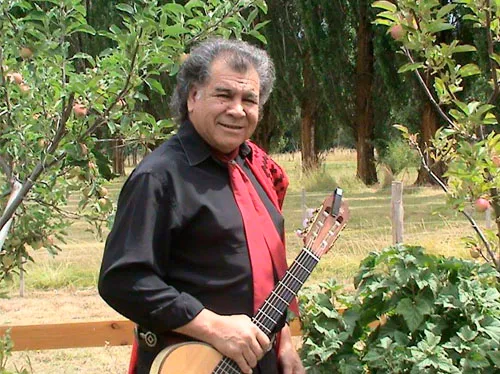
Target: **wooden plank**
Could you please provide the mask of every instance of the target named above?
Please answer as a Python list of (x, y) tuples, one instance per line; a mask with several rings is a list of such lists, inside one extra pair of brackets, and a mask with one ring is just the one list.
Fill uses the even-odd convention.
[[(4, 335), (6, 331), (10, 329), (10, 334), (11, 338), (14, 343), (13, 351), (36, 350), (44, 350), (70, 348), (95, 347), (131, 345), (134, 337), (134, 323), (128, 320), (113, 320), (111, 321), (99, 321), (52, 324), (24, 325), (0, 326), (0, 336)], [(290, 322), (290, 328), (293, 336), (301, 336), (300, 321), (297, 319)]]
[(10, 335), (14, 345), (13, 350), (17, 351), (30, 350), (42, 350), (68, 348), (116, 346), (123, 345), (131, 345), (133, 341), (133, 335), (134, 323), (127, 320), (114, 320), (112, 321), (103, 321), (81, 322), (54, 324), (28, 325), (16, 326), (0, 326), (0, 336), (3, 336), (8, 329), (10, 329)]
[(403, 193), (403, 186), (402, 182), (398, 181), (393, 181), (391, 191), (391, 210), (392, 228), (393, 244), (403, 243), (404, 221)]

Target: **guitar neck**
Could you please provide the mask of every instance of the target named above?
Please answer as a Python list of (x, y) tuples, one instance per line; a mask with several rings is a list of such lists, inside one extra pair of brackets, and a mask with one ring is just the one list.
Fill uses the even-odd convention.
[(303, 285), (308, 278), (320, 259), (307, 248), (303, 248), (283, 277), (278, 283), (251, 320), (270, 338), (275, 333), (275, 329), (280, 320), (286, 313), (288, 307)]

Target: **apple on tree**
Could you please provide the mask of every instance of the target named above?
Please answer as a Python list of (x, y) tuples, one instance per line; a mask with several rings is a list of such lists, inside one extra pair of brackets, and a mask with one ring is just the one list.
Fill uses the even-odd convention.
[(86, 116), (88, 112), (88, 110), (85, 105), (79, 103), (75, 103), (73, 106), (73, 111), (75, 115), (75, 117), (80, 118), (82, 118)]
[(33, 53), (33, 52), (30, 48), (26, 47), (21, 47), (19, 51), (19, 55), (24, 59), (29, 59), (32, 57)]
[(399, 40), (403, 37), (405, 32), (402, 26), (403, 25), (397, 24), (390, 27), (389, 32), (391, 36), (394, 40)]
[(482, 197), (480, 198), (478, 198), (475, 202), (475, 207), (478, 212), (485, 212), (490, 206), (490, 202), (486, 199)]

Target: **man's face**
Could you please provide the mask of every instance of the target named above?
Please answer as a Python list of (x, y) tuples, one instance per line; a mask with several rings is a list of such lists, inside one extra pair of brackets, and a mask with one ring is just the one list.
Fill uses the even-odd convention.
[(206, 85), (194, 87), (190, 90), (187, 103), (188, 109), (188, 117), (201, 137), (212, 147), (224, 153), (229, 153), (238, 147), (252, 135), (257, 125), (259, 114), (259, 95), (260, 83), (258, 74), (253, 67), (249, 67), (245, 73), (235, 72), (226, 62), (222, 56), (212, 62), (210, 76)]

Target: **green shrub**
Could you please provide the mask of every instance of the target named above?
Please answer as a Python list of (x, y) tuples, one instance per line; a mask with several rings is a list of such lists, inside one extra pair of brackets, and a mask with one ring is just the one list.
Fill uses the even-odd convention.
[(7, 362), (12, 353), (13, 347), (13, 343), (10, 337), (10, 330), (7, 330), (4, 336), (0, 336), (0, 374), (29, 374), (28, 370), (24, 368), (18, 369), (14, 372), (6, 369)]
[(381, 150), (379, 158), (379, 162), (387, 166), (394, 176), (399, 175), (404, 170), (413, 167), (419, 167), (420, 163), (420, 160), (416, 151), (411, 148), (409, 144), (401, 139), (399, 139), (388, 144), (386, 148)]
[[(331, 281), (305, 290), (301, 296), (304, 343), (301, 353), (310, 373), (498, 373), (500, 369), (500, 309), (499, 274), (491, 265), (427, 255), (421, 247), (403, 246), (394, 246), (372, 254), (363, 260), (355, 280), (356, 291), (354, 295), (343, 294), (340, 287)], [(347, 308), (343, 314), (336, 311), (339, 307)], [(378, 322), (377, 326), (372, 326), (374, 321)]]
[(304, 174), (303, 179), (303, 186), (305, 190), (311, 192), (322, 191), (326, 191), (333, 190), (337, 185), (336, 181), (324, 168), (320, 167), (321, 168), (314, 169)]

